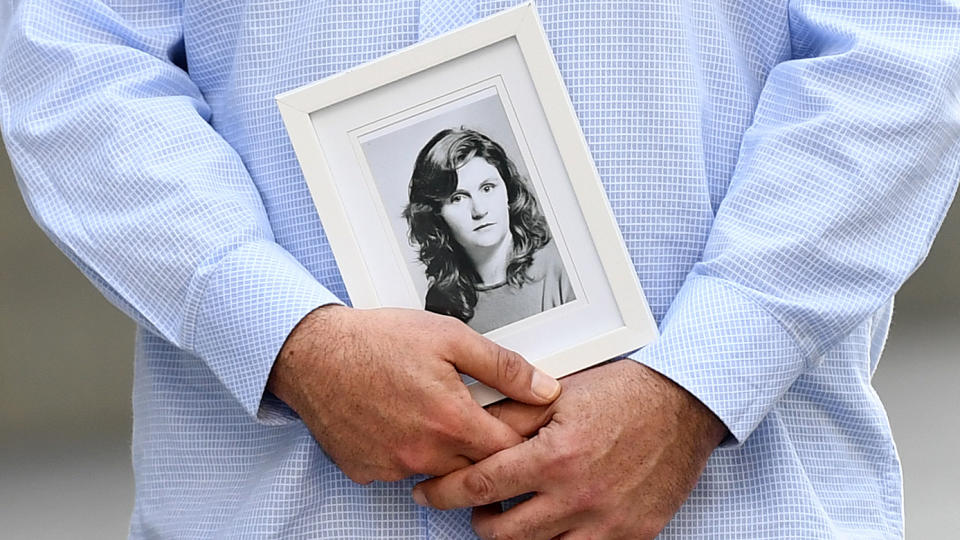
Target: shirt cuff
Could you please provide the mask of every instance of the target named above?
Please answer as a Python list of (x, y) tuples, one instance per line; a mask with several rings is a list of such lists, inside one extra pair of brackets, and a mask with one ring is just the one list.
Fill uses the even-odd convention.
[(342, 302), (321, 284), (291, 255), (276, 243), (267, 241), (255, 241), (243, 245), (222, 259), (206, 280), (196, 308), (194, 321), (185, 323), (186, 345), (205, 362), (251, 417), (261, 424), (285, 424), (298, 417), (284, 403), (264, 390), (274, 362), (288, 335), (304, 317), (319, 306)]
[(706, 276), (690, 275), (682, 287), (661, 324), (661, 335), (654, 343), (630, 355), (635, 360), (666, 376), (695, 396), (723, 421), (731, 433), (724, 445), (741, 445), (805, 368), (806, 362), (795, 341), (778, 321), (735, 285), (723, 280)]

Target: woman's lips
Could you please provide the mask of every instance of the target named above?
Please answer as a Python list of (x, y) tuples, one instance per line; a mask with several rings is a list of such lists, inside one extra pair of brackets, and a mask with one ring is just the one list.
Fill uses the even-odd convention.
[(496, 223), (490, 222), (486, 223), (484, 223), (480, 225), (475, 228), (474, 229), (475, 232), (490, 226), (494, 225)]

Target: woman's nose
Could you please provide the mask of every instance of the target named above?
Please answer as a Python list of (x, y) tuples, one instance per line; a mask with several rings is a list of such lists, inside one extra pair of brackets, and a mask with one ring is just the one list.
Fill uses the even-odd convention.
[(487, 215), (487, 211), (484, 206), (481, 205), (474, 201), (471, 208), (471, 215), (472, 219), (477, 220), (482, 218)]

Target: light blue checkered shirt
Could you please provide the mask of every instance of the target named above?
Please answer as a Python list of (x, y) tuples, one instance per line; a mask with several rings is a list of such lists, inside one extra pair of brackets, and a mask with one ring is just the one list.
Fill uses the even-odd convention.
[[(706, 0), (666, 1), (541, 0), (539, 12), (635, 267), (663, 333), (659, 341), (634, 356), (689, 389), (721, 417), (735, 436), (713, 456), (698, 486), (662, 535), (666, 538), (889, 538), (903, 535), (900, 470), (887, 419), (870, 381), (887, 333), (893, 293), (922, 260), (956, 189), (960, 157), (960, 8), (957, 2), (781, 1)], [(500, 10), (516, 1), (314, 0), (138, 1), (23, 0), (5, 39), (0, 90), (3, 134), (29, 208), (44, 230), (99, 288), (139, 324), (135, 369), (133, 459), (137, 487), (131, 538), (470, 538), (469, 511), (441, 512), (418, 508), (410, 498), (411, 481), (356, 486), (330, 462), (295, 415), (263, 391), (272, 361), (289, 331), (312, 308), (347, 295), (272, 97)]]

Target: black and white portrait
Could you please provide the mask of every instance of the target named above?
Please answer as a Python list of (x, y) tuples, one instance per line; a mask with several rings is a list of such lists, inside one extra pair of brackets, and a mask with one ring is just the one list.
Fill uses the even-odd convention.
[(426, 310), (458, 318), (482, 334), (562, 305), (577, 298), (542, 206), (519, 152), (517, 143), (496, 92), (481, 97), (473, 96), (366, 136), (361, 145), (383, 201)]
[[(556, 378), (642, 347), (657, 337), (657, 327), (638, 280), (638, 270), (627, 249), (577, 117), (540, 26), (530, 6), (511, 15), (508, 24), (494, 22), (453, 39), (436, 38), (276, 97), (326, 237), (333, 254), (352, 307), (424, 309), (460, 320), (499, 345), (512, 350)], [(472, 397), (484, 406), (503, 397), (498, 391), (464, 377)]]

